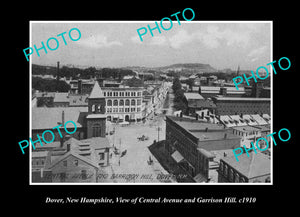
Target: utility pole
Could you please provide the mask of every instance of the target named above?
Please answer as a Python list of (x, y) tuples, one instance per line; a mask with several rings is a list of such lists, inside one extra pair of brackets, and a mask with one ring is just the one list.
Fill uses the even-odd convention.
[(118, 161), (120, 167), (120, 163), (121, 153), (121, 137), (119, 140), (120, 145), (119, 146), (119, 163)]

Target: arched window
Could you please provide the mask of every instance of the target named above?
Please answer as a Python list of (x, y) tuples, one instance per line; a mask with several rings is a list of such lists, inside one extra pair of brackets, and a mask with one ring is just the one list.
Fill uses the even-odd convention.
[(119, 104), (120, 106), (124, 106), (124, 100), (120, 100)]
[(130, 104), (130, 103), (129, 99), (126, 99), (125, 104), (127, 106), (131, 105)]
[(114, 100), (113, 102), (113, 106), (118, 106), (118, 100)]
[(100, 137), (101, 135), (101, 128), (100, 124), (97, 123), (93, 125), (92, 128), (92, 137)]
[(135, 100), (133, 98), (131, 101), (131, 105), (135, 106)]
[(112, 106), (112, 100), (107, 100), (107, 106)]

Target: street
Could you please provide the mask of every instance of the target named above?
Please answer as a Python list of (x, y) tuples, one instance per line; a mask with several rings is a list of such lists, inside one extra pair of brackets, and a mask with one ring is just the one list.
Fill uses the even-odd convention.
[[(127, 126), (125, 126), (114, 124), (115, 132), (113, 135), (109, 135), (108, 138), (113, 146), (120, 150), (119, 154), (114, 154), (114, 147), (111, 151), (111, 160), (110, 158), (112, 172), (113, 182), (123, 183), (130, 182), (148, 183), (151, 182), (160, 182), (159, 178), (162, 174), (167, 175), (168, 173), (151, 153), (148, 148), (153, 142), (154, 140), (158, 141), (165, 140), (165, 124), (163, 111), (167, 110), (166, 114), (172, 113), (172, 109), (170, 109), (170, 102), (164, 102), (156, 111), (157, 116), (152, 113), (147, 119), (145, 123), (133, 123)], [(139, 141), (138, 138), (144, 136), (149, 138), (147, 140)], [(126, 150), (126, 154), (122, 155), (120, 154)], [(169, 98), (167, 97), (165, 101), (169, 101)], [(172, 182), (170, 178), (169, 182)]]

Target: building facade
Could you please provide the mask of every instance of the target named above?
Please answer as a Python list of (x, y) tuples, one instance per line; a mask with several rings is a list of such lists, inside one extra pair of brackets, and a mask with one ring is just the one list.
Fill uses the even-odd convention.
[(271, 102), (270, 98), (257, 98), (235, 97), (213, 97), (213, 102), (215, 103), (216, 107), (216, 115), (231, 115), (250, 114), (270, 114)]
[(209, 178), (209, 162), (213, 160), (214, 156), (210, 151), (215, 150), (223, 150), (236, 148), (240, 146), (240, 139), (238, 136), (234, 135), (227, 129), (220, 125), (192, 120), (188, 118), (170, 116), (166, 116), (166, 143), (165, 148), (169, 156), (170, 156), (192, 177), (202, 176), (206, 182)]
[(141, 121), (143, 117), (142, 110), (143, 92), (143, 88), (139, 87), (102, 87), (103, 93), (106, 103), (106, 108), (107, 120), (114, 121)]

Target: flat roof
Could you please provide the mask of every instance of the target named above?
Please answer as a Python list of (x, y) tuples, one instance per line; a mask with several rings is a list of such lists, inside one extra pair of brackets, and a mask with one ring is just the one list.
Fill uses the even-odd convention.
[(247, 126), (236, 126), (232, 127), (233, 129), (245, 132), (254, 131), (259, 131), (261, 130), (256, 127), (245, 125)]
[[(227, 131), (222, 124), (216, 124), (199, 121), (200, 120), (197, 121), (193, 119), (183, 118), (172, 116), (166, 116), (168, 117), (190, 133), (201, 141), (217, 140), (224, 139), (230, 139), (241, 138), (236, 135), (232, 134), (231, 132)], [(206, 128), (208, 129), (206, 133)], [(226, 138), (225, 137), (225, 133), (226, 135), (227, 133)]]
[(221, 101), (269, 101), (272, 99), (268, 98), (261, 98), (245, 97), (215, 97), (216, 100)]
[(185, 96), (187, 100), (194, 99), (205, 99), (198, 93), (194, 93), (190, 92), (188, 93), (184, 93), (184, 97)]

